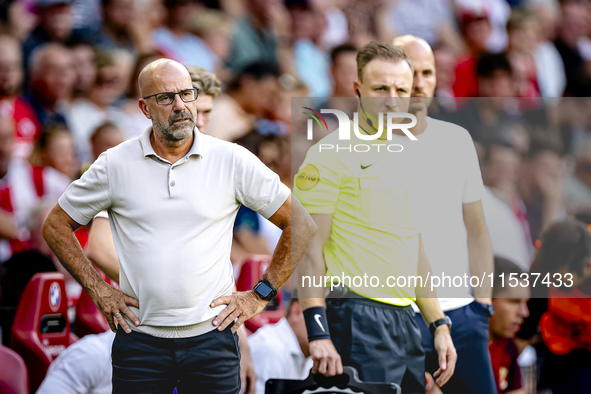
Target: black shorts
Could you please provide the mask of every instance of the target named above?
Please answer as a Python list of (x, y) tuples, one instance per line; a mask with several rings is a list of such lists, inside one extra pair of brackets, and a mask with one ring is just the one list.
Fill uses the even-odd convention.
[(418, 393), (425, 394), (425, 356), (421, 343), (421, 332), (415, 320), (412, 307), (398, 307), (363, 298), (345, 298), (335, 299), (327, 298), (327, 316), (332, 340), (345, 365), (351, 366), (357, 369), (362, 380), (368, 382), (389, 382), (399, 384), (405, 394)]
[(240, 390), (240, 354), (237, 334), (232, 334), (231, 326), (222, 331), (214, 330), (200, 336), (178, 339), (160, 338), (133, 331), (127, 335), (120, 326), (112, 346), (113, 386), (113, 394), (127, 393), (172, 393), (176, 386), (179, 394), (194, 393), (215, 394), (238, 394)]

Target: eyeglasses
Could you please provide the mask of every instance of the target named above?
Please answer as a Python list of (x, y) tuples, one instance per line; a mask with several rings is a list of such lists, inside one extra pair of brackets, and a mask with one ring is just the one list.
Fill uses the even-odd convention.
[(176, 95), (178, 94), (183, 102), (192, 102), (198, 99), (198, 90), (200, 89), (194, 88), (190, 88), (192, 89), (187, 89), (177, 93), (169, 92), (165, 92), (143, 97), (143, 99), (147, 99), (151, 97), (155, 97), (157, 104), (164, 106), (169, 105), (173, 103)]

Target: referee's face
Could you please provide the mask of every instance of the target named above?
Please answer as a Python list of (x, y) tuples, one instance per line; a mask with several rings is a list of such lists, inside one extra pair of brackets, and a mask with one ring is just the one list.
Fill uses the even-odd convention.
[(388, 112), (408, 112), (411, 93), (413, 82), (413, 75), (410, 67), (406, 61), (397, 61), (378, 59), (371, 60), (363, 70), (363, 80), (355, 83), (356, 87), (359, 91), (364, 111), (367, 117), (373, 119), (375, 125), (378, 125), (378, 114), (382, 111), (384, 119), (384, 128), (386, 124)]

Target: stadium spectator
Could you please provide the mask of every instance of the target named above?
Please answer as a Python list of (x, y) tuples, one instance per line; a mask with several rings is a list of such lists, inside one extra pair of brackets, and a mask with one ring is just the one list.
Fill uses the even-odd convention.
[(70, 184), (71, 180), (66, 176), (51, 167), (33, 167), (27, 162), (23, 160), (12, 160), (13, 131), (10, 122), (0, 121), (0, 231), (2, 235), (0, 242), (0, 263), (4, 262), (14, 253), (31, 248), (29, 227), (31, 214), (43, 197), (54, 203)]
[(38, 47), (32, 55), (30, 67), (30, 94), (26, 96), (35, 111), (37, 118), (43, 126), (48, 126), (58, 124), (67, 125), (64, 115), (64, 102), (71, 99), (76, 78), (71, 54), (69, 50), (60, 44), (54, 43), (50, 43)]
[(190, 32), (192, 19), (197, 11), (195, 2), (191, 0), (164, 0), (167, 11), (166, 25), (155, 29), (152, 33), (152, 39), (158, 50), (167, 57), (175, 60), (187, 66), (199, 66), (204, 68), (210, 72), (215, 72), (219, 59), (217, 56), (203, 40)]
[(0, 116), (4, 119), (10, 121), (15, 131), (15, 137), (13, 147), (14, 151), (13, 156), (16, 159), (27, 159), (32, 150), (34, 142), (39, 136), (41, 126), (34, 111), (30, 105), (21, 95), (21, 87), (23, 80), (23, 69), (22, 54), (19, 42), (15, 39), (3, 34), (0, 38), (0, 52), (2, 55), (0, 58)]
[(68, 130), (61, 126), (54, 126), (43, 130), (36, 142), (34, 149), (29, 159), (30, 162), (33, 166), (50, 167), (58, 171), (72, 180), (76, 179), (80, 173), (80, 164), (76, 156), (76, 152), (74, 142), (72, 137)]
[(455, 81), (453, 87), (455, 97), (462, 98), (479, 96), (479, 90), (477, 74), (477, 63), (480, 57), (487, 52), (486, 45), (491, 33), (491, 26), (487, 15), (481, 11), (474, 11), (462, 15), (460, 26), (461, 32), (468, 49), (468, 53), (458, 58)]
[(356, 80), (357, 70), (356, 60), (357, 48), (351, 44), (342, 44), (332, 49), (331, 54), (331, 73), (333, 81), (333, 88), (332, 97), (355, 97), (356, 95), (353, 86), (354, 81)]
[(71, 0), (36, 0), (35, 7), (38, 18), (38, 22), (37, 26), (30, 34), (23, 44), (23, 51), (25, 68), (27, 71), (31, 69), (30, 63), (34, 50), (42, 45), (50, 43), (65, 43), (73, 34), (73, 30), (71, 20), (71, 8), (70, 6)]
[(574, 215), (580, 213), (587, 214), (591, 214), (591, 139), (587, 139), (580, 147), (576, 155), (575, 171), (569, 178), (565, 187), (565, 205), (568, 213)]
[[(211, 114), (207, 134), (223, 140), (232, 141), (243, 136), (254, 127), (256, 120), (268, 117), (275, 109), (276, 101), (280, 88), (278, 81), (278, 71), (276, 67), (270, 64), (262, 63), (255, 63), (244, 69), (227, 87), (227, 92), (217, 99), (216, 105)], [(233, 119), (229, 123), (228, 119)]]
[(498, 393), (525, 394), (525, 390), (522, 389), (521, 372), (520, 367), (517, 362), (519, 351), (513, 339), (520, 329), (524, 321), (529, 315), (527, 303), (530, 297), (529, 283), (523, 280), (524, 271), (511, 261), (500, 257), (495, 257), (495, 277), (493, 287), (493, 304), (496, 312), (489, 318), (490, 336), (490, 343), (489, 347)]
[[(422, 187), (420, 204), (421, 238), (433, 275), (464, 275), (468, 273), (479, 277), (493, 272), (493, 256), (489, 237), (482, 209), (484, 190), (476, 150), (468, 132), (456, 125), (436, 120), (427, 116), (436, 85), (436, 72), (433, 52), (427, 42), (414, 36), (402, 36), (394, 39), (393, 44), (403, 49), (413, 62), (414, 74), (409, 111), (417, 117), (417, 125), (409, 129), (419, 141), (407, 143), (408, 137), (399, 131), (395, 141), (403, 146), (412, 158), (406, 158), (406, 163), (416, 163)], [(494, 394), (495, 388), (487, 348), (488, 333), (487, 318), (491, 313), (491, 285), (476, 288), (462, 287), (442, 289), (438, 291), (440, 305), (443, 311), (453, 322), (452, 339), (458, 355), (455, 372), (442, 391), (451, 393), (474, 392)], [(426, 368), (432, 375), (439, 367), (438, 356), (431, 333), (420, 314), (416, 312), (415, 319), (421, 330), (423, 348), (426, 354)]]
[(231, 47), (231, 33), (235, 22), (226, 14), (218, 10), (212, 10), (204, 9), (199, 12), (192, 22), (191, 29), (194, 33), (204, 41), (207, 46), (216, 56), (216, 66), (215, 73), (222, 81), (230, 81), (232, 72), (226, 65), (224, 59), (229, 58)]
[(89, 93), (88, 98), (78, 98), (67, 111), (67, 120), (76, 144), (76, 147), (81, 163), (91, 163), (93, 160), (90, 143), (90, 138), (94, 130), (105, 121), (110, 121), (123, 128), (127, 123), (124, 113), (113, 105), (121, 93), (121, 65), (117, 61), (112, 53), (104, 53), (97, 56), (97, 78)]
[(548, 97), (561, 97), (566, 86), (566, 76), (562, 59), (553, 43), (543, 40), (541, 23), (532, 12), (522, 11), (514, 11), (507, 24), (507, 29), (509, 37), (508, 57), (515, 69), (518, 63), (522, 63), (525, 73), (525, 78), (520, 89), (520, 97), (533, 97), (537, 96)]
[(111, 349), (115, 334), (109, 330), (100, 334), (87, 335), (66, 349), (52, 362), (42, 383), (36, 393), (41, 394), (52, 394), (56, 393), (71, 394), (79, 393), (98, 394), (112, 394), (112, 386)]
[(263, 326), (248, 338), (250, 348), (254, 366), (257, 376), (256, 394), (265, 394), (265, 384), (268, 379), (305, 379), (309, 374), (313, 364), (309, 351), (307, 335), (303, 312), (298, 300), (292, 296), (287, 307), (285, 317), (275, 324)]
[(457, 60), (451, 48), (446, 46), (435, 46), (433, 50), (435, 62), (435, 67), (437, 71), (437, 81), (435, 93), (435, 97), (442, 98), (435, 101), (437, 103), (446, 111), (455, 111), (457, 106), (454, 97), (455, 97), (453, 87), (455, 80), (455, 71), (457, 64)]
[(141, 53), (152, 49), (152, 45), (150, 41), (150, 19), (140, 13), (138, 16), (138, 9), (134, 0), (102, 0), (102, 8), (103, 24), (99, 36), (96, 40), (102, 50), (123, 49), (131, 53)]
[(329, 96), (332, 90), (330, 74), (330, 70), (329, 59), (326, 53), (319, 45), (319, 41), (325, 24), (324, 15), (314, 8), (310, 2), (306, 1), (290, 1), (287, 6), (291, 16), (292, 37), (294, 42), (293, 47), (294, 66), (297, 77), (307, 86), (311, 97), (325, 97)]
[(589, 37), (591, 33), (591, 10), (588, 3), (584, 1), (580, 1), (566, 0), (561, 3), (561, 12), (562, 18), (555, 43), (556, 47), (562, 58), (564, 65), (567, 81), (571, 83), (578, 84), (582, 83), (590, 78), (590, 73), (586, 70), (585, 63), (591, 60), (589, 54), (589, 49), (591, 45), (591, 41)]
[(483, 201), (483, 209), (494, 255), (511, 260), (524, 270), (529, 270), (532, 256), (534, 250), (524, 205), (518, 193), (518, 183), (521, 159), (519, 154), (512, 144), (499, 141), (491, 143), (487, 146), (482, 168), (484, 183), (487, 187), (486, 195)]
[(96, 53), (90, 41), (83, 39), (71, 39), (66, 45), (71, 51), (75, 72), (76, 70), (76, 80), (74, 87), (73, 98), (88, 98), (89, 93), (95, 82), (97, 74), (97, 69), (95, 59)]
[(487, 52), (492, 53), (499, 53), (505, 50), (507, 45), (507, 37), (506, 24), (510, 16), (511, 8), (506, 0), (454, 0), (455, 5), (462, 15), (471, 15), (486, 14), (488, 20), (490, 25), (490, 33), (487, 38), (485, 47)]
[(21, 42), (25, 40), (28, 36), (31, 30), (35, 27), (36, 19), (27, 3), (15, 0), (8, 0), (0, 4), (0, 34), (10, 35)]
[(98, 127), (92, 135), (90, 139), (92, 147), (93, 161), (97, 159), (100, 154), (108, 149), (116, 146), (125, 140), (123, 131), (113, 123), (109, 122), (105, 122)]
[(551, 136), (533, 138), (530, 148), (528, 158), (522, 163), (521, 175), (518, 183), (519, 193), (524, 203), (527, 216), (531, 231), (532, 242), (540, 239), (542, 234), (553, 222), (564, 219), (566, 215), (563, 198), (563, 189), (565, 166), (559, 144), (555, 142)]
[(278, 45), (286, 45), (286, 43), (279, 43), (281, 37), (277, 37), (274, 31), (274, 20), (281, 11), (282, 6), (278, 0), (245, 0), (247, 14), (239, 20), (234, 27), (232, 35), (230, 55), (226, 60), (229, 66), (236, 74), (250, 64), (255, 63), (267, 63), (275, 66), (279, 66), (279, 55), (277, 49)]
[[(342, 373), (342, 365), (355, 366), (364, 381), (386, 381), (400, 384), (405, 393), (425, 393), (425, 360), (421, 342), (421, 331), (414, 318), (411, 303), (415, 301), (434, 335), (434, 347), (439, 355), (439, 368), (435, 373), (438, 385), (443, 386), (453, 374), (456, 356), (449, 329), (450, 319), (444, 315), (433, 292), (419, 286), (392, 287), (345, 284), (339, 291), (340, 295), (324, 299), (324, 288), (302, 283), (303, 277), (323, 278), (328, 270), (330, 275), (355, 277), (356, 273), (380, 277), (386, 271), (395, 276), (406, 274), (424, 276), (430, 268), (420, 237), (418, 226), (420, 216), (417, 189), (420, 179), (417, 173), (407, 174), (396, 170), (407, 166), (393, 165), (380, 155), (361, 156), (356, 153), (321, 151), (312, 146), (295, 178), (294, 193), (313, 217), (319, 229), (299, 268), (298, 287), (299, 297), (305, 316), (311, 355), (314, 360), (313, 372), (330, 376)], [(378, 112), (407, 112), (413, 83), (413, 72), (410, 60), (401, 49), (392, 45), (372, 42), (362, 48), (357, 55), (358, 75), (355, 87), (360, 98), (359, 125), (365, 134), (375, 134)], [(339, 144), (338, 132), (334, 131), (320, 141), (324, 144)], [(364, 192), (358, 193), (357, 184), (363, 185)], [(350, 347), (353, 340), (361, 346)]]

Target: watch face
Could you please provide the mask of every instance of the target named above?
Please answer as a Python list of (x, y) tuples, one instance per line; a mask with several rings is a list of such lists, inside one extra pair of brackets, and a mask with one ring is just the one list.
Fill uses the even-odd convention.
[(263, 297), (267, 297), (272, 292), (272, 288), (263, 282), (262, 282), (257, 286), (256, 291)]

